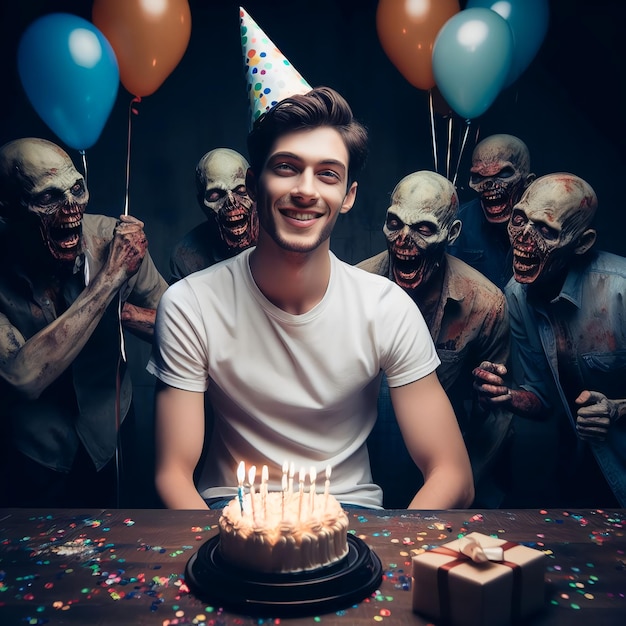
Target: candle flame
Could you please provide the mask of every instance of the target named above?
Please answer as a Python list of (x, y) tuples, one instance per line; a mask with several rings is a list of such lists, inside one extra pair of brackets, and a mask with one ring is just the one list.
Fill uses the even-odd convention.
[(237, 477), (239, 486), (243, 486), (242, 485), (245, 478), (245, 464), (242, 460), (239, 464), (237, 471)]
[(249, 468), (248, 475), (248, 480), (251, 486), (255, 484), (254, 483), (256, 475), (256, 466), (254, 465)]

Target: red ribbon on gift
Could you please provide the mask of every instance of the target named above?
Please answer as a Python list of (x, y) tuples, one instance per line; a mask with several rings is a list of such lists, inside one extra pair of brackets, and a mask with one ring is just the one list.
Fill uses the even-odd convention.
[[(459, 551), (448, 548), (444, 546), (440, 546), (430, 550), (430, 552), (454, 557), (456, 559), (439, 567), (437, 575), (440, 606), (440, 618), (443, 623), (449, 623), (451, 618), (450, 605), (449, 580), (449, 571), (455, 567), (464, 563), (473, 563), (472, 559)], [(522, 569), (519, 564), (510, 561), (502, 560), (497, 562), (510, 568), (513, 573), (513, 593), (511, 607), (511, 618), (512, 622), (518, 621), (521, 616), (521, 589)], [(504, 552), (520, 544), (508, 541), (499, 546)]]

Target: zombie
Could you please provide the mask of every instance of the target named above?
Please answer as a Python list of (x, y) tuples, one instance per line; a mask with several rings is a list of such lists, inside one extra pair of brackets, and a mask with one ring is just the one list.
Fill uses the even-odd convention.
[(596, 230), (591, 226), (597, 207), (596, 193), (586, 181), (570, 173), (556, 173), (541, 177), (531, 184), (514, 208), (508, 229), (513, 252), (514, 280), (505, 288), (511, 320), (513, 386), (506, 385), (502, 377), (508, 372), (502, 363), (487, 361), (475, 370), (476, 386), (485, 404), (509, 408), (522, 417), (553, 421), (557, 433), (558, 459), (553, 506), (626, 506), (626, 401), (624, 397), (626, 374), (626, 258), (594, 249)]
[(217, 148), (206, 153), (199, 161), (196, 168), (196, 185), (198, 202), (207, 219), (187, 233), (175, 247), (170, 258), (171, 283), (193, 272), (209, 267), (217, 262), (235, 255), (256, 243), (258, 235), (258, 221), (255, 204), (248, 194), (245, 181), (248, 164), (245, 158), (236, 151), (226, 148)]
[(118, 435), (123, 439), (129, 428), (124, 422), (131, 409), (131, 383), (122, 354), (122, 327), (151, 342), (157, 303), (167, 286), (149, 256), (142, 222), (132, 216), (113, 218), (85, 213), (89, 199), (87, 184), (66, 153), (57, 145), (39, 138), (23, 138), (8, 143), (0, 148), (0, 407), (0, 476), (0, 500), (3, 506), (115, 506), (119, 500), (118, 481), (123, 480)]
[[(508, 439), (511, 414), (504, 410), (485, 411), (478, 405), (473, 387), (472, 369), (485, 360), (507, 361), (509, 350), (509, 327), (506, 303), (502, 291), (477, 271), (462, 261), (446, 253), (447, 248), (458, 236), (462, 223), (457, 219), (458, 197), (452, 183), (438, 173), (420, 170), (403, 178), (393, 190), (383, 229), (387, 242), (387, 250), (358, 264), (360, 268), (385, 276), (399, 285), (410, 295), (423, 314), (441, 362), (437, 374), (452, 403), (468, 448), (476, 485), (475, 506), (494, 507), (501, 502), (505, 486), (496, 482), (493, 470)], [(387, 431), (397, 429), (387, 387), (383, 384), (379, 398), (379, 419), (373, 434), (377, 439), (383, 429)], [(382, 473), (388, 466), (389, 449), (382, 453), (372, 444), (371, 449), (372, 463)], [(400, 450), (393, 453), (393, 472), (397, 471), (399, 458), (406, 458), (406, 471), (410, 473), (412, 464), (401, 445)]]
[(512, 208), (535, 177), (530, 171), (530, 156), (526, 144), (516, 137), (506, 134), (498, 134), (487, 137), (476, 145), (472, 155), (469, 186), (477, 194), (476, 198), (460, 207), (458, 217), (463, 225), (461, 233), (449, 249), (449, 253), (461, 259), (488, 277), (495, 284), (502, 290), (512, 275), (510, 242), (508, 238), (507, 225), (511, 215)]

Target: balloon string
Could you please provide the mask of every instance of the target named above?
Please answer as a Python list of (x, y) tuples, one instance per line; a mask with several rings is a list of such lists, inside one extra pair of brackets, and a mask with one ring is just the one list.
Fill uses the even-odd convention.
[(476, 130), (474, 141), (474, 145), (477, 145), (479, 141), (480, 135), (480, 125), (477, 125)]
[(452, 180), (453, 184), (456, 184), (456, 180), (458, 175), (460, 164), (465, 147), (471, 123), (470, 119), (466, 119), (466, 126), (463, 138), (461, 147), (459, 153), (456, 169), (453, 181)]
[(448, 119), (448, 138), (447, 153), (446, 174), (446, 178), (450, 179), (451, 148), (453, 133), (453, 123), (452, 114)]
[(84, 149), (81, 149), (79, 152), (81, 156), (82, 163), (83, 169), (83, 174), (85, 181), (85, 186), (87, 183), (87, 165), (86, 154)]
[(132, 106), (133, 104), (141, 102), (141, 97), (135, 96), (131, 101), (129, 105), (128, 118), (128, 127), (127, 148), (126, 171), (125, 198), (124, 215), (129, 215), (129, 191), (130, 169), (131, 147), (132, 123), (132, 114), (138, 115), (138, 110)]
[(433, 153), (434, 163), (434, 168), (435, 172), (438, 172), (438, 152), (436, 142), (435, 124), (434, 115), (434, 106), (432, 90), (433, 89), (429, 89), (429, 109), (431, 129), (431, 136)]

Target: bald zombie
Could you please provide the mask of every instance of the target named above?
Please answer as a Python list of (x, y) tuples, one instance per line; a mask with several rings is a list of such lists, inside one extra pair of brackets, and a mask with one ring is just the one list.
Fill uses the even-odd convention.
[(504, 384), (502, 377), (508, 371), (501, 363), (485, 362), (475, 371), (476, 385), (484, 404), (508, 407), (520, 416), (558, 421), (559, 471), (555, 478), (558, 495), (553, 494), (554, 504), (572, 506), (624, 506), (626, 501), (626, 401), (623, 397), (626, 377), (626, 258), (595, 250), (596, 232), (592, 224), (599, 203), (590, 184), (575, 174), (560, 172), (541, 177), (531, 184), (514, 208), (508, 228), (513, 252), (514, 280), (506, 288), (512, 326), (514, 387)]
[(472, 155), (469, 184), (470, 188), (477, 194), (475, 199), (461, 206), (458, 217), (464, 225), (461, 234), (450, 247), (449, 252), (476, 268), (502, 289), (512, 276), (510, 244), (507, 229), (513, 206), (536, 176), (530, 170), (530, 156), (528, 148), (522, 140), (510, 134), (495, 134), (484, 139), (476, 145)]
[[(465, 263), (447, 253), (447, 249), (457, 238), (461, 230), (461, 223), (457, 218), (458, 198), (454, 185), (438, 173), (424, 170), (412, 173), (400, 180), (392, 192), (382, 231), (387, 239), (387, 250), (358, 264), (361, 269), (386, 276), (401, 287), (411, 296), (423, 315), (441, 361), (437, 374), (452, 403), (468, 449), (476, 484), (475, 506), (497, 507), (502, 497), (503, 487), (495, 483), (494, 471), (509, 432), (511, 414), (500, 411), (483, 411), (476, 402), (471, 371), (488, 355), (497, 355), (505, 361), (508, 357), (509, 327), (506, 305), (503, 292), (481, 274)], [(373, 442), (382, 428), (396, 428), (387, 386), (383, 383), (379, 400), (379, 421), (375, 429)], [(378, 464), (379, 452), (373, 444), (371, 448), (372, 463), (383, 472), (388, 464), (381, 458)], [(393, 455), (396, 460), (402, 458), (403, 451), (399, 450)], [(406, 471), (411, 472), (411, 464), (407, 458)]]
[(1, 502), (13, 506), (113, 506), (118, 502), (117, 477), (114, 462), (120, 424), (129, 412), (131, 403), (131, 383), (121, 359), (120, 326), (150, 341), (152, 337), (156, 306), (167, 285), (151, 261), (142, 222), (131, 216), (121, 216), (119, 221), (107, 216), (85, 214), (90, 196), (83, 175), (78, 172), (66, 152), (52, 142), (37, 138), (22, 138), (0, 146), (0, 393), (3, 399), (0, 408), (1, 439), (0, 470), (11, 467), (12, 481), (2, 481)]
[(229, 148), (217, 148), (204, 154), (196, 166), (195, 177), (198, 203), (206, 217), (206, 221), (188, 232), (172, 251), (170, 262), (171, 283), (191, 273), (208, 267), (223, 259), (229, 258), (256, 244), (259, 228), (255, 202), (250, 197), (247, 190), (245, 180), (249, 165), (246, 159), (239, 153)]

